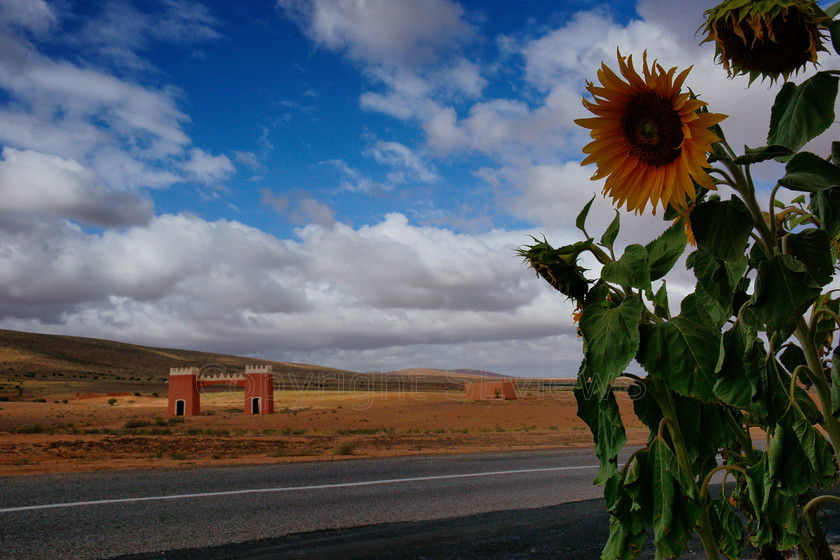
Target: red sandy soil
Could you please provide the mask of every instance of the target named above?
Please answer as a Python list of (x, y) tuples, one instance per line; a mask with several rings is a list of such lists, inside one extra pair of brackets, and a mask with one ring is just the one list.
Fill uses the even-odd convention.
[[(248, 464), (358, 457), (375, 457), (420, 454), (476, 452), (592, 446), (592, 435), (576, 414), (576, 404), (571, 392), (539, 393), (517, 401), (466, 402), (461, 392), (343, 392), (310, 390), (275, 392), (275, 414), (256, 416), (242, 414), (242, 393), (213, 393), (202, 396), (202, 416), (175, 419), (167, 416), (167, 399), (142, 396), (79, 395), (63, 402), (0, 402), (0, 475), (119, 469), (165, 468), (204, 465)], [(617, 394), (630, 443), (644, 443), (648, 432), (632, 413), (632, 404), (626, 393)]]

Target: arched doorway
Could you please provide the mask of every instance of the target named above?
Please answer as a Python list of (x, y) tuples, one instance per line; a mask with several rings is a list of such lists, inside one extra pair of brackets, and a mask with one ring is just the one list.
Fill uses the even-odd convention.
[(261, 400), (257, 397), (253, 397), (251, 403), (251, 413), (254, 414), (259, 414), (260, 412), (259, 401)]
[(175, 414), (177, 416), (183, 416), (185, 413), (185, 400), (180, 399), (176, 401), (176, 405)]

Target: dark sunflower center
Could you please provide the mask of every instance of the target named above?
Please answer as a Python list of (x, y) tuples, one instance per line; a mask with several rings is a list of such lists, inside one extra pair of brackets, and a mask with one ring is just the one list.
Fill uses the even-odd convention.
[[(732, 18), (724, 18), (715, 24), (722, 55), (732, 61), (735, 70), (756, 71), (765, 75), (790, 74), (803, 66), (811, 59), (810, 46), (814, 31), (804, 20), (798, 11), (790, 10), (771, 19), (760, 22), (762, 32), (759, 37), (747, 21), (736, 21)], [(739, 28), (739, 34), (733, 29), (736, 24)], [(768, 39), (772, 31), (775, 40)]]
[(680, 156), (683, 138), (682, 120), (670, 101), (663, 99), (653, 92), (646, 92), (629, 101), (622, 117), (622, 126), (624, 134), (631, 148), (630, 155), (635, 156), (650, 166), (660, 166), (669, 164)]

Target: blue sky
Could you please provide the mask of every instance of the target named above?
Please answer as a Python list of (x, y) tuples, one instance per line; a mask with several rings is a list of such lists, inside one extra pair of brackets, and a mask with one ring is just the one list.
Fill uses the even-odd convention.
[[(578, 240), (573, 218), (601, 184), (588, 180), (593, 170), (579, 167), (587, 132), (571, 123), (583, 114), (584, 87), (602, 61), (614, 66), (616, 47), (640, 60), (644, 51), (667, 67), (695, 65), (687, 83), (716, 111), (733, 115), (724, 125), (734, 144), (761, 145), (776, 87), (758, 86), (747, 92), (745, 80), (729, 80), (694, 34), (708, 5), (696, 1), (648, 0), (613, 2), (394, 0), (134, 1), (0, 0), (0, 327), (240, 354), (366, 371), (387, 371), (412, 367), (477, 368), (518, 375), (573, 376), (581, 351), (568, 302), (540, 282), (514, 255), (514, 248), (543, 233), (556, 245)], [(652, 216), (624, 217), (624, 243), (644, 242), (667, 225)], [(590, 232), (606, 226), (614, 211), (599, 195), (592, 212)], [(679, 270), (668, 281), (675, 292), (690, 292), (691, 277)]]

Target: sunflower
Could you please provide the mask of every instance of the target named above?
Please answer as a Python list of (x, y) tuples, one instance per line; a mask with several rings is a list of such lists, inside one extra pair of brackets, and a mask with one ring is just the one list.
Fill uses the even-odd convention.
[(579, 125), (590, 129), (593, 140), (582, 150), (588, 155), (581, 165), (597, 163), (598, 168), (592, 180), (606, 178), (603, 192), (612, 198), (619, 208), (625, 204), (628, 211), (642, 212), (650, 200), (654, 214), (659, 203), (664, 208), (671, 206), (683, 214), (696, 197), (695, 183), (709, 190), (716, 188), (706, 170), (709, 166), (706, 157), (713, 143), (720, 140), (709, 128), (724, 119), (726, 115), (698, 111), (705, 103), (679, 91), (691, 68), (675, 76), (676, 68), (666, 71), (654, 61), (649, 68), (645, 52), (643, 74), (639, 75), (634, 69), (631, 56), (626, 59), (618, 52), (618, 63), (623, 80), (603, 63), (598, 73), (600, 88), (587, 81), (587, 89), (593, 97), (593, 101), (583, 100), (584, 105), (595, 117), (574, 120)]
[(820, 28), (826, 26), (831, 20), (814, 0), (727, 0), (714, 8), (706, 11), (705, 38), (702, 42), (714, 41), (716, 45), (716, 56), (731, 77), (740, 74), (750, 74), (750, 83), (759, 76), (769, 77), (771, 82), (781, 77), (785, 79), (802, 69), (808, 62), (817, 63), (817, 53), (822, 47), (823, 35)]

